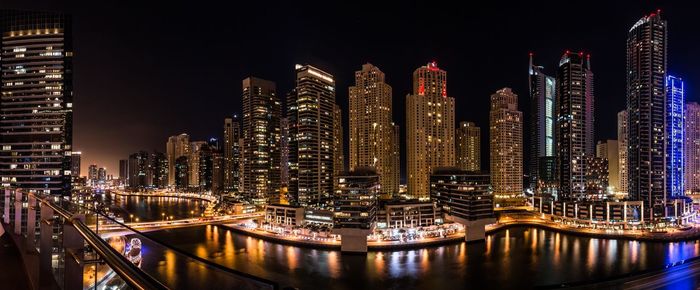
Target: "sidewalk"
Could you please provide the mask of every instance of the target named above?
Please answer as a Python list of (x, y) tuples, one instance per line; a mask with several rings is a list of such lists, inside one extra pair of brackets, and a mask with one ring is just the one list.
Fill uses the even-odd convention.
[(2, 289), (7, 290), (21, 290), (30, 289), (28, 282), (28, 277), (23, 270), (24, 269), (20, 252), (12, 240), (9, 233), (4, 233), (0, 238), (0, 284)]

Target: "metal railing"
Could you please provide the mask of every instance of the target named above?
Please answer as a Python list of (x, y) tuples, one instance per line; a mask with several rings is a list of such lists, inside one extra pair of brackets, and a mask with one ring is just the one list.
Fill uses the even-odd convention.
[[(279, 289), (279, 285), (272, 281), (228, 268), (169, 245), (165, 242), (153, 239), (134, 229), (95, 209), (60, 197), (42, 195), (6, 189), (0, 197), (0, 213), (4, 218), (2, 222), (11, 226), (16, 237), (24, 237), (27, 251), (36, 251), (40, 255), (25, 255), (24, 259), (38, 256), (39, 273), (32, 284), (35, 289), (55, 288), (70, 289), (103, 289), (107, 286), (123, 289), (183, 289), (200, 288), (204, 285), (214, 285), (218, 288), (237, 289)], [(134, 262), (126, 246), (116, 249), (111, 238), (122, 241), (130, 240), (138, 240), (138, 262)], [(109, 224), (109, 229), (114, 232), (114, 227), (119, 227), (118, 236), (106, 238), (110, 232), (98, 231), (103, 224)], [(151, 259), (144, 263), (141, 259), (141, 241), (148, 250), (149, 256), (142, 259)]]

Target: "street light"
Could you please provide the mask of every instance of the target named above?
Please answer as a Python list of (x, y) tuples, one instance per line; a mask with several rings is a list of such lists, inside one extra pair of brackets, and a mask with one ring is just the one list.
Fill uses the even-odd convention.
[(133, 214), (128, 215), (130, 216), (130, 220), (133, 224), (133, 216), (134, 218)]
[(195, 211), (191, 210), (191, 218), (193, 218), (194, 212)]
[(162, 220), (165, 221), (165, 213), (161, 213), (162, 217)]

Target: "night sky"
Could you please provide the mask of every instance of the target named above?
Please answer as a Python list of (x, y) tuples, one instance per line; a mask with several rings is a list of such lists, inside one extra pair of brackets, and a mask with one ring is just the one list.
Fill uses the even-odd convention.
[(110, 174), (118, 175), (118, 161), (141, 149), (164, 151), (167, 136), (187, 132), (194, 140), (222, 135), (223, 118), (241, 110), (241, 79), (252, 75), (277, 82), (278, 94), (282, 99), (294, 84), (294, 63), (310, 63), (336, 76), (337, 101), (343, 109), (347, 143), (347, 88), (354, 83), (353, 74), (366, 62), (371, 62), (386, 73), (388, 83), (393, 87), (394, 119), (401, 127), (405, 139), (405, 95), (410, 92), (412, 71), (434, 59), (448, 74), (448, 95), (456, 99), (456, 121), (475, 121), (482, 129), (482, 169), (488, 169), (488, 111), (490, 94), (503, 87), (511, 87), (519, 96), (519, 108), (529, 117), (527, 73), (528, 53), (533, 52), (538, 63), (552, 76), (564, 50), (583, 51), (591, 54), (592, 69), (595, 75), (596, 140), (616, 137), (616, 112), (625, 108), (625, 46), (628, 29), (642, 16), (658, 9), (669, 23), (669, 72), (686, 80), (687, 100), (697, 101), (693, 88), (700, 83), (700, 75), (692, 69), (700, 68), (697, 10), (690, 1), (602, 1), (506, 2), (500, 1), (481, 1), (478, 5), (453, 1), (417, 3), (399, 1), (383, 6), (382, 1), (346, 1), (347, 5), (337, 6), (334, 1), (315, 2), (287, 1), (274, 2), (256, 1), (228, 1), (232, 6), (218, 6), (217, 1), (151, 1), (168, 5), (145, 3), (150, 1), (41, 1), (3, 0), (0, 7), (64, 11), (73, 15), (74, 27), (75, 149), (83, 151), (82, 174), (86, 174), (89, 163), (106, 166)]

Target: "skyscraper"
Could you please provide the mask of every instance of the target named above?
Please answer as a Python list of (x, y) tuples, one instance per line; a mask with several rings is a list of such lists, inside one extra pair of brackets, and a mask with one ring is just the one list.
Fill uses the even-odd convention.
[(168, 186), (168, 168), (169, 170), (168, 161), (166, 155), (160, 152), (154, 151), (150, 155), (148, 162), (149, 166), (148, 171), (148, 185), (157, 188), (164, 188)]
[(287, 97), (287, 115), (289, 127), (289, 178), (288, 195), (291, 203), (307, 206), (324, 205), (333, 193), (334, 139), (335, 82), (332, 75), (310, 65), (296, 65), (296, 87)]
[(81, 155), (82, 155), (80, 151), (73, 151), (71, 154), (71, 175), (74, 177), (80, 177), (81, 169)]
[(551, 166), (546, 166), (556, 164), (556, 113), (556, 79), (543, 73), (543, 67), (534, 65), (532, 52), (530, 53), (529, 72), (529, 87), (531, 107), (531, 116), (530, 128), (531, 140), (529, 177), (530, 175), (530, 188), (538, 192), (542, 188), (546, 188), (557, 180), (555, 172), (551, 170)]
[(208, 146), (206, 141), (194, 141), (189, 144), (188, 160), (189, 178), (189, 186), (192, 188), (199, 188), (201, 180), (200, 181), (201, 173), (200, 166), (202, 165), (201, 161), (202, 153), (201, 151)]
[(189, 165), (189, 158), (186, 156), (181, 156), (175, 160), (175, 187), (179, 190), (187, 190), (189, 187), (189, 172), (190, 174)]
[(685, 146), (684, 150), (685, 158), (685, 166), (684, 170), (685, 174), (685, 189), (687, 193), (700, 193), (700, 105), (696, 102), (686, 104), (685, 114), (686, 118), (685, 127)]
[(129, 187), (135, 190), (144, 188), (149, 186), (148, 178), (149, 164), (149, 156), (148, 152), (143, 151), (139, 151), (139, 152), (129, 155)]
[(342, 111), (340, 107), (336, 104), (334, 108), (333, 134), (334, 138), (333, 145), (333, 158), (334, 162), (333, 169), (333, 186), (334, 190), (338, 188), (338, 180), (336, 177), (341, 175), (345, 173), (344, 166), (344, 137), (343, 139), (344, 132), (342, 124)]
[(128, 184), (129, 170), (128, 163), (128, 159), (122, 159), (120, 160), (119, 161), (119, 177), (121, 184), (126, 185)]
[(1, 108), (0, 138), (2, 145), (0, 152), (0, 178), (3, 187), (19, 188), (46, 194), (69, 195), (71, 188), (71, 166), (73, 105), (72, 64), (73, 53), (71, 17), (62, 13), (19, 11), (2, 11), (0, 15), (0, 32), (2, 36), (0, 43), (0, 67), (2, 71), (0, 78)]
[(289, 157), (289, 123), (287, 117), (281, 118), (280, 125), (281, 132), (280, 133), (280, 153), (281, 157), (280, 168), (280, 180), (281, 186), (287, 188), (289, 181), (289, 163), (288, 165)]
[(608, 140), (604, 141), (599, 141), (596, 147), (596, 157), (599, 158), (606, 159), (607, 161), (608, 185), (615, 191), (619, 191), (620, 186), (619, 153), (619, 145), (617, 140)]
[(471, 122), (460, 122), (460, 125), (457, 127), (455, 135), (456, 153), (456, 164), (459, 169), (466, 171), (481, 171), (480, 154), (480, 128)]
[(93, 164), (88, 167), (88, 180), (92, 183), (94, 183), (97, 179), (98, 181), (98, 169), (97, 165)]
[(560, 198), (565, 200), (586, 198), (586, 167), (587, 157), (595, 157), (593, 134), (593, 75), (590, 69), (590, 57), (584, 58), (583, 52), (575, 53), (567, 51), (562, 57), (559, 63), (556, 86), (557, 90), (557, 133), (556, 138), (558, 146), (557, 152), (559, 193)]
[(239, 139), (241, 139), (240, 121), (237, 115), (234, 115), (233, 118), (225, 118), (224, 122), (223, 163), (223, 192), (239, 192), (241, 160), (241, 151)]
[(428, 198), (430, 193), (430, 176), (433, 170), (439, 167), (453, 166), (455, 162), (455, 99), (447, 96), (446, 83), (446, 71), (439, 68), (434, 61), (415, 70), (413, 74), (413, 92), (406, 97), (407, 147), (407, 161), (408, 195), (417, 198)]
[(179, 135), (169, 137), (166, 146), (166, 151), (168, 162), (168, 179), (169, 185), (175, 185), (175, 162), (179, 157), (184, 156), (189, 156), (190, 147), (190, 140), (189, 135), (183, 133)]
[(281, 104), (276, 92), (276, 86), (274, 82), (254, 77), (250, 77), (243, 80), (243, 91), (242, 95), (243, 109), (243, 124), (242, 128), (244, 141), (243, 154), (244, 170), (243, 174), (245, 187), (244, 198), (256, 204), (263, 204), (267, 202), (278, 202), (280, 186), (280, 163), (281, 157), (280, 146), (281, 130), (280, 132)]
[(617, 125), (618, 147), (618, 152), (619, 160), (618, 164), (619, 168), (619, 186), (618, 191), (624, 193), (628, 193), (628, 186), (629, 182), (627, 165), (628, 167), (628, 131), (627, 112), (628, 111), (624, 110), (617, 113)]
[(685, 104), (684, 97), (684, 84), (682, 79), (674, 76), (668, 75), (666, 79), (667, 98), (666, 103), (667, 110), (666, 115), (666, 160), (667, 173), (666, 184), (667, 194), (671, 196), (680, 196), (684, 195), (684, 156), (683, 152), (684, 142), (684, 108)]
[(379, 176), (382, 194), (389, 195), (398, 192), (399, 181), (398, 176), (399, 167), (394, 167), (393, 155), (394, 145), (394, 127), (392, 119), (392, 88), (385, 81), (385, 75), (379, 68), (368, 63), (363, 65), (361, 70), (355, 72), (355, 85), (349, 87), (349, 140), (349, 166), (351, 171), (361, 167), (373, 167)]
[(518, 105), (517, 96), (510, 88), (504, 88), (491, 95), (490, 124), (490, 171), (494, 197), (498, 204), (502, 201), (511, 198), (515, 198), (522, 195), (523, 191), (523, 165), (522, 114), (517, 108)]
[(394, 186), (391, 190), (392, 193), (398, 193), (400, 184), (401, 172), (401, 166), (400, 131), (400, 127), (394, 123), (392, 123), (393, 127), (392, 146), (392, 150), (391, 154), (392, 158), (391, 165), (394, 169), (392, 172), (393, 178), (396, 182)]
[(651, 218), (665, 216), (663, 208), (669, 196), (666, 189), (667, 168), (665, 163), (666, 147), (665, 135), (666, 129), (666, 91), (665, 86), (667, 67), (667, 25), (658, 12), (643, 17), (633, 25), (628, 34), (627, 43), (627, 85), (628, 163), (629, 196), (631, 200), (644, 200), (644, 206), (647, 210), (651, 209), (652, 215), (645, 213), (645, 217)]

